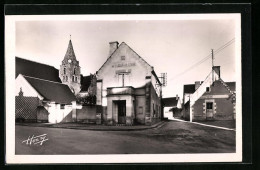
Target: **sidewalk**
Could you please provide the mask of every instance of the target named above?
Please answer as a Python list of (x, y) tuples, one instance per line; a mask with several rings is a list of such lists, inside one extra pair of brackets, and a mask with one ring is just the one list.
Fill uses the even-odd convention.
[(176, 119), (172, 118), (174, 119), (168, 119), (171, 120), (176, 121), (189, 123), (194, 124), (198, 124), (196, 125), (211, 127), (225, 130), (236, 131), (236, 128), (231, 126), (235, 126), (235, 124), (230, 126), (232, 127), (230, 128), (229, 126), (225, 126), (224, 122), (225, 123), (229, 123), (231, 121), (224, 120), (220, 121), (222, 120), (216, 121), (205, 121), (195, 122), (195, 121), (193, 122), (187, 121), (180, 119)]
[(115, 126), (101, 125), (92, 124), (78, 123), (60, 123), (56, 124), (46, 123), (16, 123), (16, 125), (24, 126), (39, 127), (56, 128), (73, 129), (84, 130), (103, 131), (128, 131), (143, 130), (157, 128), (159, 128), (165, 125), (166, 121), (162, 121), (160, 122), (159, 122), (149, 126), (147, 125), (143, 125), (125, 126), (121, 126), (113, 125)]

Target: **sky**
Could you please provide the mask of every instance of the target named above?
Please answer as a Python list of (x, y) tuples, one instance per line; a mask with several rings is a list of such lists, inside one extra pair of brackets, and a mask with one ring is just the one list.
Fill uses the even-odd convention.
[[(211, 49), (216, 50), (231, 40), (235, 38), (235, 20), (228, 18), (218, 19), (196, 20), (102, 20), (82, 20), (78, 21), (68, 20), (50, 20), (16, 21), (15, 50), (15, 55), (19, 57), (46, 64), (53, 66), (58, 69), (65, 55), (71, 35), (71, 38), (76, 57), (81, 67), (81, 73), (85, 76), (91, 73), (95, 73), (107, 59), (109, 51), (109, 42), (113, 41), (124, 42), (127, 44), (154, 68), (158, 76), (161, 73), (167, 73), (167, 86), (163, 88), (163, 97), (175, 97), (177, 93), (182, 98), (184, 84), (192, 84), (196, 81), (203, 81), (210, 72), (212, 66), (212, 62), (211, 58), (194, 67), (186, 71), (190, 67), (211, 54)], [(235, 46), (235, 41), (216, 54), (214, 61), (214, 65), (221, 66), (221, 77), (225, 82), (235, 81), (235, 63), (236, 59)]]

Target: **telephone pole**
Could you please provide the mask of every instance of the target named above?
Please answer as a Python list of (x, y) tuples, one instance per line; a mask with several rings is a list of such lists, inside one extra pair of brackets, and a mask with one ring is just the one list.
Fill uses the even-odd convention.
[(214, 72), (213, 66), (214, 68), (214, 53), (213, 49), (211, 49), (212, 61), (212, 85), (214, 81), (214, 73), (213, 70)]

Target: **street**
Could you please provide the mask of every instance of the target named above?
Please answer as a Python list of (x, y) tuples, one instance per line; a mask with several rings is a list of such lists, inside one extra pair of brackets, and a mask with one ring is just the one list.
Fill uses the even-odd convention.
[[(203, 126), (186, 122), (169, 121), (165, 123), (165, 125), (159, 128), (135, 131), (99, 131), (67, 129), (58, 128), (36, 127), (24, 126), (16, 125), (15, 130), (15, 150), (16, 154), (76, 154), (152, 154), (175, 153), (230, 153), (235, 152), (235, 131), (232, 131)], [(42, 135), (46, 133), (45, 141), (41, 143), (36, 143), (36, 140), (31, 143), (27, 141), (28, 137)]]

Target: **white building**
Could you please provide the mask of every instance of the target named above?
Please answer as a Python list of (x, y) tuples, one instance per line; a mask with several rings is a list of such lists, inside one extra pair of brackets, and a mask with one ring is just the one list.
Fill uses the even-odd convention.
[(105, 124), (125, 124), (130, 125), (139, 123), (148, 125), (161, 119), (161, 83), (155, 72), (153, 67), (150, 65), (132, 49), (127, 44), (123, 42), (118, 46), (118, 42), (110, 42), (109, 58), (106, 61), (97, 72), (97, 105), (100, 107), (97, 110), (97, 115)]

